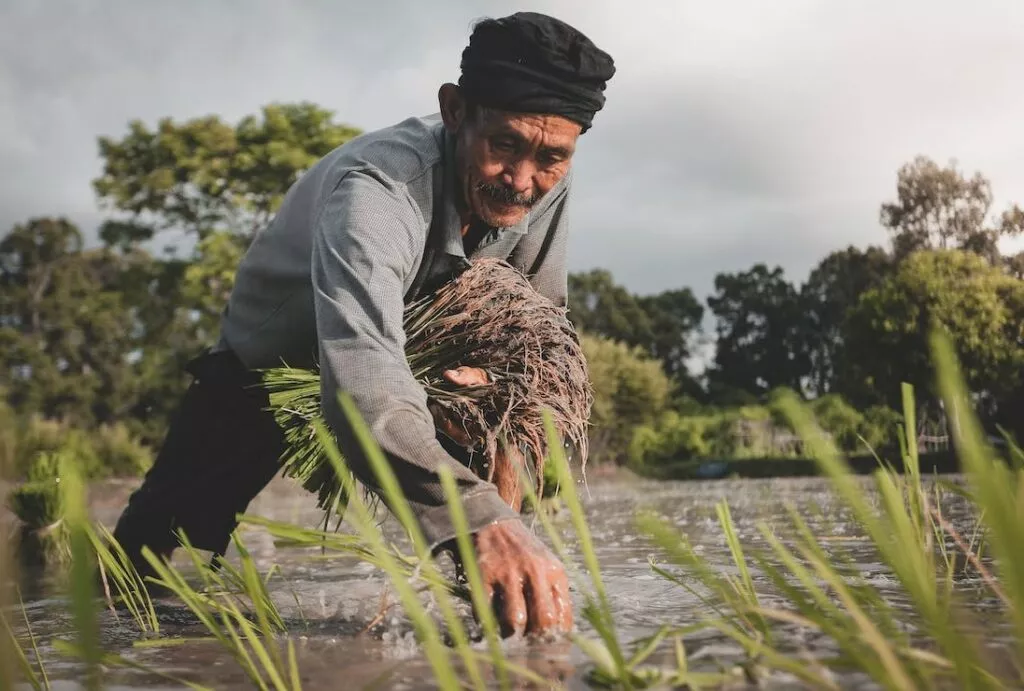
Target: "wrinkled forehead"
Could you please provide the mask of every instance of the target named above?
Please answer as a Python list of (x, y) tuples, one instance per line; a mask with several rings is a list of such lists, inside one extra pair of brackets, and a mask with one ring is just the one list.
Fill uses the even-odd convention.
[(539, 113), (517, 113), (505, 111), (489, 110), (479, 119), (478, 133), (485, 137), (503, 135), (539, 146), (573, 150), (582, 129), (581, 125), (563, 116)]

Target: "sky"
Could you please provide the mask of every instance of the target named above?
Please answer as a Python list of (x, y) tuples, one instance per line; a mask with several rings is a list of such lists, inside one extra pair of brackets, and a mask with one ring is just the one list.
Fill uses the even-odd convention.
[(0, 233), (35, 216), (65, 215), (90, 233), (104, 217), (89, 183), (101, 170), (96, 137), (124, 135), (129, 120), (185, 119), (215, 113), (231, 123), (273, 101), (312, 101), (335, 112), (337, 120), (367, 130), (436, 111), (437, 87), (458, 78), (458, 59), (476, 19), (524, 10), (547, 12), (573, 24), (614, 57), (618, 72), (607, 87), (607, 103), (577, 151), (570, 271), (605, 268), (630, 290), (642, 294), (689, 286), (702, 300), (712, 291), (715, 273), (746, 270), (758, 262), (781, 266), (797, 284), (826, 253), (843, 247), (888, 243), (878, 219), (879, 205), (895, 196), (896, 170), (918, 154), (985, 174), (992, 182), (997, 212), (1013, 201), (1024, 203), (1024, 4), (1020, 0), (816, 2), (801, 0), (695, 2), (691, 0), (568, 0), (520, 4), (462, 0), (351, 2), (332, 0), (176, 0), (4, 0), (0, 13)]

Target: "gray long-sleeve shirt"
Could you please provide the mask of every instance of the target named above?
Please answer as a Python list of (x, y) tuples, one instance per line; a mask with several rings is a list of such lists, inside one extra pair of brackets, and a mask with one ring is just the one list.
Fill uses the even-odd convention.
[(248, 368), (321, 365), (324, 412), (328, 422), (339, 436), (346, 461), (365, 485), (377, 489), (364, 458), (350, 442), (335, 393), (340, 389), (350, 394), (392, 466), (428, 540), (433, 546), (454, 537), (437, 470), (445, 464), (454, 470), (472, 530), (516, 515), (491, 484), (479, 479), (440, 446), (424, 390), (410, 372), (404, 353), (403, 312), (406, 304), (476, 257), (502, 257), (527, 274), (536, 289), (559, 305), (566, 304), (567, 205), (571, 183), (568, 175), (541, 200), (518, 226), (490, 231), (467, 260), (455, 199), (459, 189), (454, 170), (454, 142), (437, 116), (411, 118), (388, 128), (359, 136), (325, 156), (291, 187), (272, 223), (256, 237), (240, 265), (221, 327), (221, 344), (230, 347)]

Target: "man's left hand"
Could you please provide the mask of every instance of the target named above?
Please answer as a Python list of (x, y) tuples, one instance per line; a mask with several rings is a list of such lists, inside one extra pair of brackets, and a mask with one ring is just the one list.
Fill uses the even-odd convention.
[[(479, 368), (462, 366), (452, 370), (448, 370), (443, 373), (444, 378), (455, 385), (468, 387), (485, 385), (489, 383), (487, 373)], [(469, 431), (461, 426), (441, 411), (434, 411), (435, 422), (441, 430), (445, 434), (461, 446), (468, 447), (472, 446), (474, 441)]]

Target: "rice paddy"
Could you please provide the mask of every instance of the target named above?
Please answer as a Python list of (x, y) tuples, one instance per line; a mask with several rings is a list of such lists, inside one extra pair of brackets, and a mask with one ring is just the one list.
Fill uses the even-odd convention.
[[(716, 503), (714, 532), (729, 554), (729, 563), (709, 561), (707, 545), (691, 541), (668, 507), (635, 506), (630, 525), (650, 562), (642, 567), (663, 598), (698, 603), (688, 614), (654, 622), (657, 612), (647, 613), (652, 633), (633, 637), (615, 606), (615, 583), (599, 557), (601, 545), (587, 518), (588, 494), (566, 458), (552, 418), (546, 418), (547, 460), (556, 475), (563, 512), (555, 516), (538, 498), (532, 482), (524, 483), (531, 520), (570, 567), (581, 625), (569, 642), (584, 661), (581, 675), (568, 681), (523, 664), (516, 645), (499, 638), (470, 561), (465, 583), (453, 582), (447, 569), (427, 552), (385, 461), (344, 397), (340, 402), (360, 436), (375, 477), (409, 540), (394, 541), (355, 487), (331, 436), (320, 423), (314, 429), (348, 498), (344, 533), (249, 516), (242, 523), (268, 532), (279, 547), (321, 551), (324, 559), (354, 559), (382, 578), (393, 601), (385, 617), (401, 615), (410, 623), (416, 650), (430, 674), (419, 680), (422, 688), (577, 688), (632, 689), (771, 687), (921, 689), (1009, 689), (1024, 684), (1024, 473), (1024, 455), (1014, 446), (1005, 455), (991, 447), (976, 422), (948, 343), (935, 335), (932, 353), (946, 410), (956, 410), (955, 442), (964, 473), (960, 478), (927, 478), (918, 472), (913, 434), (904, 434), (905, 475), (880, 464), (868, 487), (846, 469), (843, 457), (818, 434), (801, 401), (786, 401), (787, 416), (809, 446), (830, 487), (830, 514), (851, 531), (829, 533), (822, 518), (796, 503), (775, 513), (786, 519), (738, 523), (729, 502)], [(151, 584), (165, 590), (159, 607), (124, 564), (106, 531), (86, 514), (85, 489), (68, 458), (58, 463), (63, 548), (69, 559), (52, 562), (62, 577), (70, 634), (41, 654), (30, 606), (21, 600), (10, 553), (0, 561), (4, 597), (0, 649), (2, 687), (53, 688), (53, 669), (72, 664), (85, 688), (103, 688), (125, 665), (140, 666), (138, 660), (109, 650), (99, 620), (104, 609), (118, 611), (134, 637), (132, 648), (185, 644), (211, 646), (225, 653), (253, 688), (304, 689), (303, 623), (281, 613), (286, 603), (268, 587), (275, 569), (261, 571), (239, 532), (232, 559), (211, 566), (185, 543), (186, 564), (176, 566), (150, 561), (158, 573)], [(160, 611), (169, 602), (194, 620), (192, 641), (165, 634)], [(151, 671), (193, 688), (202, 686), (203, 668), (180, 673), (153, 667)], [(706, 653), (709, 638), (732, 643), (729, 654)], [(446, 481), (453, 521), (464, 524), (451, 483)], [(907, 430), (913, 430), (913, 393), (905, 389)], [(951, 502), (966, 507), (968, 522), (947, 514)], [(331, 688), (349, 688), (342, 668)], [(539, 640), (531, 645), (540, 650), (561, 644)], [(465, 532), (459, 546), (470, 556)]]

